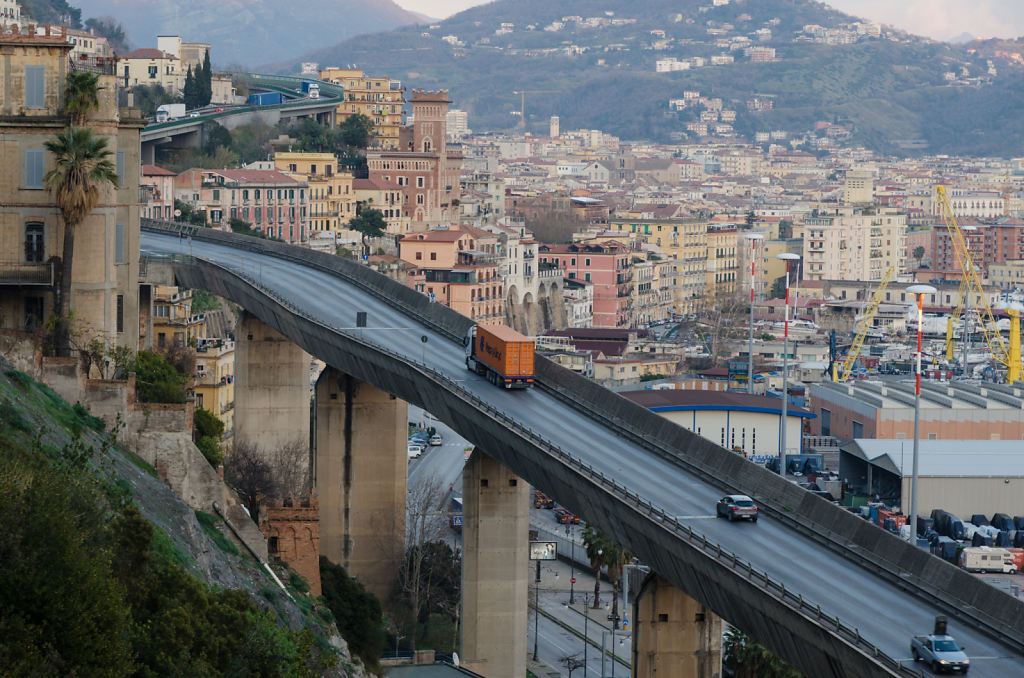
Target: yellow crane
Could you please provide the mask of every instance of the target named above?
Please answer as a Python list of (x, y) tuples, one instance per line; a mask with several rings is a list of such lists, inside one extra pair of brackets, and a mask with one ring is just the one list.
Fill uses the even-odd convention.
[[(953, 334), (955, 326), (959, 322), (965, 308), (967, 297), (969, 293), (969, 289), (966, 276), (962, 276), (961, 283), (959, 289), (959, 299), (953, 313), (947, 320), (946, 349), (946, 360), (951, 364), (955, 361), (954, 350), (954, 339)], [(967, 319), (965, 319), (961, 339), (961, 341), (966, 341), (966, 333)]]
[(949, 235), (958, 266), (961, 270), (966, 281), (968, 293), (979, 300), (978, 307), (979, 320), (991, 355), (995, 361), (1005, 366), (1007, 370), (1007, 383), (1011, 384), (1020, 381), (1022, 373), (1020, 343), (1020, 317), (1018, 311), (1008, 310), (1011, 322), (1009, 348), (999, 332), (993, 312), (983, 289), (981, 281), (973, 264), (967, 244), (950, 205), (945, 186), (939, 185), (936, 190), (945, 226)]
[(871, 329), (874, 318), (882, 301), (885, 290), (895, 272), (895, 266), (891, 266), (884, 275), (878, 286), (872, 295), (861, 319), (858, 331), (845, 360), (842, 365), (842, 375), (833, 375), (833, 380), (843, 382), (847, 380), (858, 357), (867, 333)]

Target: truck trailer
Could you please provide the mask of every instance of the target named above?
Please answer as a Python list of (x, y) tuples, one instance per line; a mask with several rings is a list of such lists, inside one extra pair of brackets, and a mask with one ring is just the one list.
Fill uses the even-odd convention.
[(534, 344), (530, 339), (510, 328), (503, 326), (487, 326), (477, 325), (470, 328), (465, 339), (466, 361), (467, 369), (481, 376), (486, 376), (491, 383), (508, 389), (519, 388), (529, 388), (534, 383), (534, 369), (535, 357)]
[(261, 93), (254, 93), (249, 95), (247, 103), (249, 105), (262, 106), (279, 104), (283, 103), (283, 95), (279, 92), (265, 92)]
[(177, 120), (185, 117), (186, 113), (186, 105), (183, 103), (171, 103), (169, 104), (163, 104), (158, 107), (155, 114), (157, 123), (166, 122)]

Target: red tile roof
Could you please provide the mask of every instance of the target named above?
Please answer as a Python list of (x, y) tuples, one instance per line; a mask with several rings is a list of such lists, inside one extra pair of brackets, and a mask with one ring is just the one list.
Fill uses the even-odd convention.
[(142, 174), (145, 176), (178, 176), (175, 172), (170, 171), (155, 165), (144, 164), (142, 167)]

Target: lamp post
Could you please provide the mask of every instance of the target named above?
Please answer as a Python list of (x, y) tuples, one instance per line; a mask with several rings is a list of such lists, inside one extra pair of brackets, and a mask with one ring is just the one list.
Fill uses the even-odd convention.
[(782, 404), (781, 417), (779, 457), (779, 475), (785, 475), (787, 421), (788, 417), (788, 342), (789, 308), (790, 274), (791, 262), (800, 259), (799, 255), (793, 253), (786, 252), (776, 255), (777, 259), (785, 261), (786, 265), (786, 274), (784, 324), (783, 380)]
[[(962, 355), (963, 361), (962, 378), (966, 379), (968, 374), (968, 356), (969, 334), (970, 302), (970, 297), (971, 291), (969, 286), (964, 292), (967, 296), (964, 300), (964, 310), (962, 318)], [(964, 232), (965, 242), (969, 252), (971, 232), (977, 230), (976, 226), (965, 225), (960, 228)], [(964, 264), (973, 268), (973, 262), (969, 260)], [(966, 270), (963, 275), (968, 275)]]
[(753, 336), (754, 314), (756, 258), (757, 246), (758, 241), (763, 239), (763, 235), (756, 233), (747, 233), (744, 237), (751, 242), (751, 253), (750, 307), (748, 350), (748, 394), (754, 394), (753, 377)]
[(588, 632), (589, 612), (589, 592), (585, 591), (584, 594), (584, 614), (585, 618), (584, 639), (584, 678), (587, 676), (587, 652), (589, 644)]
[[(537, 558), (535, 585), (535, 630), (533, 654), (533, 661), (538, 661), (538, 656), (539, 623), (540, 617), (539, 596), (541, 580), (541, 560)], [(558, 572), (554, 572), (556, 581), (559, 576)]]
[(929, 285), (913, 285), (907, 288), (907, 292), (917, 295), (917, 317), (918, 321), (917, 342), (914, 423), (914, 436), (913, 445), (912, 468), (911, 500), (909, 522), (910, 527), (909, 538), (912, 544), (916, 544), (917, 494), (919, 459), (919, 430), (920, 408), (921, 372), (922, 348), (923, 305), (923, 295), (936, 293), (936, 288)]
[[(602, 670), (601, 668), (602, 678), (605, 674), (605, 660), (610, 651), (611, 657), (610, 661), (611, 665), (611, 678), (615, 677), (615, 665), (616, 661), (615, 646), (615, 638), (619, 637), (619, 644), (622, 645), (626, 634), (613, 629), (612, 631), (602, 630), (602, 655), (601, 660)], [(610, 649), (606, 651), (606, 640), (611, 633)]]
[(567, 523), (565, 527), (566, 535), (570, 540), (571, 546), (570, 569), (570, 591), (569, 604), (574, 604), (574, 586), (575, 582), (574, 565), (575, 549), (574, 530), (572, 524)]

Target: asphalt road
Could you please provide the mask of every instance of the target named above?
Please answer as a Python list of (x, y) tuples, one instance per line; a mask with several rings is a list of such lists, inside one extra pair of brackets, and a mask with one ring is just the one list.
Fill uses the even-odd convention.
[[(840, 558), (805, 536), (764, 514), (758, 523), (732, 523), (714, 518), (714, 505), (723, 492), (618, 435), (615, 428), (601, 425), (541, 390), (511, 391), (497, 388), (465, 368), (463, 347), (424, 327), (361, 289), (331, 275), (290, 262), (210, 243), (181, 241), (177, 237), (143, 233), (141, 249), (158, 253), (192, 253), (259, 279), (263, 285), (327, 325), (352, 329), (357, 311), (368, 311), (366, 338), (385, 345), (415, 361), (425, 361), (499, 409), (516, 416), (541, 435), (647, 499), (680, 517), (680, 521), (751, 563), (830, 616), (837, 616), (892, 658), (910, 660), (909, 638), (930, 630), (938, 610), (850, 561)], [(1023, 658), (984, 634), (953, 621), (949, 631), (970, 650), (972, 675), (1000, 678), (1022, 674)]]

